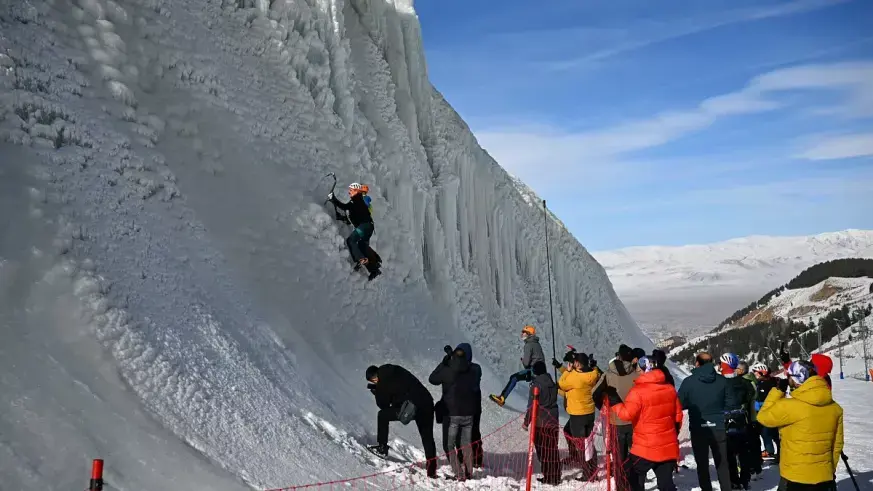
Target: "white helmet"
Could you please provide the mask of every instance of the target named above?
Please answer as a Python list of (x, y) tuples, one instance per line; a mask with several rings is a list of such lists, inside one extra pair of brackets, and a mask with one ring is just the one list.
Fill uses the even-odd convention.
[(360, 190), (362, 189), (362, 185), (359, 183), (356, 182), (352, 183), (347, 187), (351, 190)]
[(757, 372), (762, 372), (766, 373), (770, 371), (769, 370), (768, 367), (764, 364), (759, 362), (754, 364), (753, 364), (750, 369), (752, 373)]

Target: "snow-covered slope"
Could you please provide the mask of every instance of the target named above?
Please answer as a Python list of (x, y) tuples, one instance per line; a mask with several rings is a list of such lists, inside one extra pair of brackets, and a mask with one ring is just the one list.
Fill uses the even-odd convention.
[[(478, 146), (470, 130), (428, 81), (418, 25), (410, 0), (279, 0), (271, 1), (117, 0), (31, 1), (0, 2), (0, 354), (0, 474), (6, 489), (76, 489), (88, 458), (103, 456), (114, 489), (239, 489), (245, 485), (270, 487), (373, 472), (371, 464), (354, 457), (312, 424), (313, 416), (359, 441), (373, 441), (376, 408), (362, 378), (369, 363), (398, 362), (424, 378), (442, 356), (442, 345), (470, 341), (485, 370), (485, 392), (499, 390), (508, 371), (518, 369), (520, 326), (533, 322), (550, 352), (547, 272), (541, 205)], [(650, 347), (611, 287), (604, 270), (554, 218), (550, 232), (557, 345), (571, 343), (608, 358), (619, 342)], [(370, 184), (376, 223), (373, 245), (385, 260), (384, 275), (371, 283), (350, 269), (343, 239), (349, 229), (335, 222), (322, 204), (330, 186), (326, 173)], [(486, 412), (483, 431), (513, 416), (501, 411)], [(391, 429), (417, 446), (413, 428)]]
[(841, 278), (833, 277), (807, 288), (787, 289), (777, 294), (764, 305), (750, 312), (742, 318), (733, 323), (730, 327), (740, 327), (769, 320), (775, 317), (806, 323), (815, 323), (832, 311), (847, 306), (851, 312), (860, 307), (865, 307), (873, 301), (873, 294), (870, 289), (873, 284), (873, 278)]
[(616, 290), (640, 324), (655, 331), (659, 330), (698, 333), (714, 326), (734, 311), (737, 305), (744, 305), (758, 298), (776, 285), (784, 283), (809, 266), (829, 260), (848, 257), (873, 258), (873, 230), (847, 230), (811, 236), (788, 237), (754, 236), (705, 245), (633, 247), (592, 253), (607, 271)]

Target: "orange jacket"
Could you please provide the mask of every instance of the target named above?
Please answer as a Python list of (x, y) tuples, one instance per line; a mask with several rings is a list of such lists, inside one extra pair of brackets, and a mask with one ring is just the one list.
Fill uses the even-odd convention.
[(618, 417), (633, 424), (633, 442), (630, 453), (653, 462), (676, 461), (680, 455), (676, 427), (681, 424), (683, 417), (682, 409), (675, 388), (667, 383), (664, 373), (659, 370), (654, 370), (637, 377), (634, 386), (628, 393), (623, 403), (617, 405), (612, 408)]

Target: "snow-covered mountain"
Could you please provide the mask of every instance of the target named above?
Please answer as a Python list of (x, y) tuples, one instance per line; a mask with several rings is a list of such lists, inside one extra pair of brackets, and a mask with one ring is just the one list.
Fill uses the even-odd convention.
[[(613, 290), (604, 270), (553, 216), (550, 231), (556, 341), (551, 338), (541, 201), (516, 182), (480, 148), (468, 127), (428, 81), (419, 26), (410, 0), (80, 0), (0, 2), (0, 334), (0, 472), (4, 489), (77, 489), (88, 458), (105, 457), (112, 489), (231, 489), (275, 487), (374, 472), (371, 463), (348, 452), (346, 442), (373, 442), (377, 412), (363, 376), (367, 364), (400, 363), (424, 379), (442, 356), (442, 345), (470, 341), (484, 370), (483, 391), (496, 392), (519, 363), (521, 326), (538, 325), (544, 348), (571, 343), (607, 358), (620, 342), (651, 348)], [(350, 269), (343, 239), (349, 232), (323, 204), (331, 184), (328, 173), (369, 184), (377, 228), (372, 243), (385, 261), (384, 274), (372, 283)], [(483, 433), (515, 415), (494, 409), (483, 416)], [(396, 426), (391, 432), (418, 446), (414, 428)]]
[(873, 258), (873, 230), (847, 230), (811, 236), (789, 237), (754, 236), (705, 245), (633, 247), (592, 253), (607, 271), (616, 290), (641, 326), (652, 331), (659, 331), (696, 334), (713, 327), (735, 310), (738, 305), (744, 305), (757, 299), (776, 285), (784, 283), (811, 265), (829, 260), (848, 257)]
[(761, 322), (765, 322), (777, 317), (805, 323), (816, 323), (831, 311), (845, 306), (852, 310), (873, 303), (873, 278), (864, 277), (858, 278), (842, 278), (834, 277), (825, 280), (811, 287), (784, 290), (772, 298), (764, 305), (751, 311), (740, 319), (724, 327), (729, 328), (741, 327)]

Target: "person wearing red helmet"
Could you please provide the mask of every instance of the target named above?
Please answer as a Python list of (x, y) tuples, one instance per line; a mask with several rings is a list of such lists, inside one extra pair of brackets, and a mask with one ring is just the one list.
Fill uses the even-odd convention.
[(370, 199), (367, 195), (369, 190), (368, 186), (357, 183), (351, 183), (348, 188), (350, 199), (347, 203), (340, 202), (331, 191), (328, 198), (337, 208), (348, 211), (348, 218), (355, 230), (346, 238), (346, 243), (357, 269), (361, 266), (366, 266), (370, 274), (370, 281), (381, 273), (379, 264), (370, 264), (366, 253), (370, 250), (369, 242), (374, 232), (374, 223), (370, 207)]

